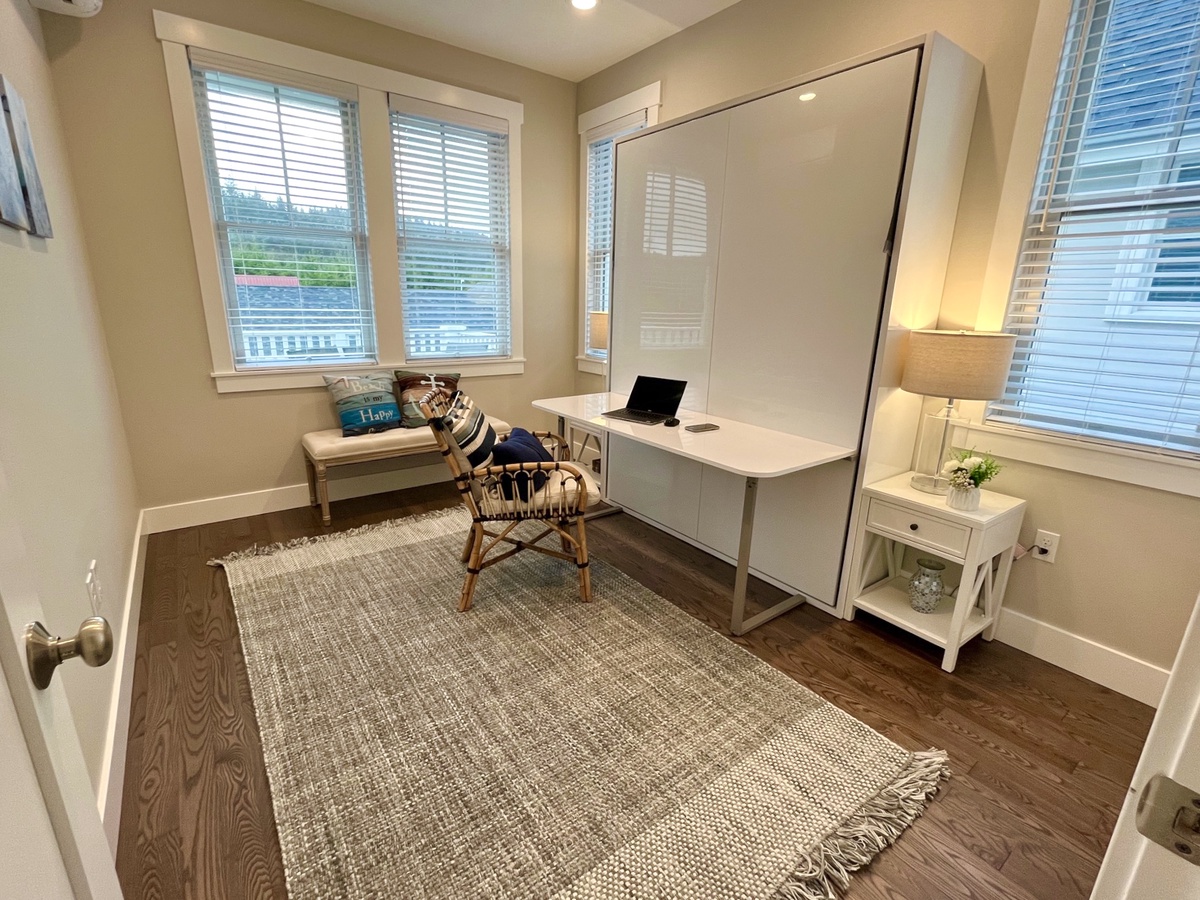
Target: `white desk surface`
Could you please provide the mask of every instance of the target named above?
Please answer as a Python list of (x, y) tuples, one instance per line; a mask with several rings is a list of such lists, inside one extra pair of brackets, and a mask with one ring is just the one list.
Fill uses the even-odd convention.
[[(613, 393), (595, 393), (536, 400), (532, 406), (590, 430), (614, 434), (746, 477), (761, 478), (777, 477), (854, 456), (856, 450), (703, 413), (681, 410), (676, 414), (681, 423), (675, 427), (639, 424), (601, 416), (602, 411), (618, 409), (626, 406), (627, 396)], [(699, 433), (687, 432), (684, 426), (710, 422), (719, 426), (719, 430)]]

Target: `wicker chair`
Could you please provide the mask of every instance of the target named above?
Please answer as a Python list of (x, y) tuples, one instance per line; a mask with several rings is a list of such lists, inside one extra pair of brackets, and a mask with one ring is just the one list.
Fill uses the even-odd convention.
[[(458, 610), (470, 610), (477, 580), (482, 570), (527, 549), (574, 562), (578, 570), (580, 598), (586, 603), (592, 600), (583, 511), (600, 499), (591, 478), (571, 463), (570, 447), (563, 437), (547, 432), (533, 432), (554, 458), (553, 462), (521, 463), (472, 469), (466, 457), (442, 419), (451, 408), (451, 398), (437, 388), (421, 399), (420, 405), (473, 521), (462, 555), (467, 570)], [(509, 535), (521, 522), (534, 520), (544, 523), (545, 529), (532, 540), (520, 540)], [(524, 499), (514, 480), (521, 471), (529, 481)], [(548, 476), (543, 487), (534, 491), (531, 479), (539, 472)], [(560, 538), (559, 549), (543, 546), (539, 542), (556, 534)], [(490, 553), (506, 544), (511, 546), (488, 559)], [(488, 530), (488, 523), (495, 523), (498, 531)]]

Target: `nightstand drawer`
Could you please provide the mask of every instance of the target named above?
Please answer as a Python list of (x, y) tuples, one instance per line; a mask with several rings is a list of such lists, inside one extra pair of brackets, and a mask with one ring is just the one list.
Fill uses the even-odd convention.
[(868, 509), (867, 527), (886, 531), (926, 545), (956, 557), (965, 557), (970, 537), (969, 528), (896, 506), (873, 498)]

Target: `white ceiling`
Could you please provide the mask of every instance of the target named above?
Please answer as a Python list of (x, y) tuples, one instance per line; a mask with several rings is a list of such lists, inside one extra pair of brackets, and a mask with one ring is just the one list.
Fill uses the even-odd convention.
[(737, 0), (602, 0), (590, 11), (575, 10), (568, 0), (308, 0), (313, 3), (577, 82), (739, 1)]

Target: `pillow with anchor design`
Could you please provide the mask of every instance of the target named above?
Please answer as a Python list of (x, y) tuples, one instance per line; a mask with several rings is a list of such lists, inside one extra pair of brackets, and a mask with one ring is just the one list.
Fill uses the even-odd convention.
[(401, 426), (407, 428), (425, 427), (428, 423), (419, 406), (420, 400), (435, 388), (440, 389), (448, 399), (457, 391), (460, 373), (420, 373), (402, 370), (395, 370), (395, 391), (400, 403), (401, 411)]

